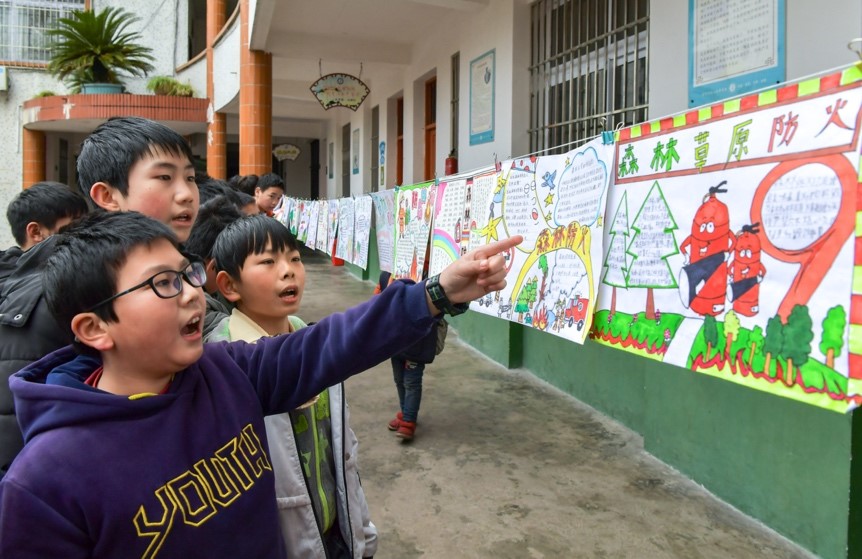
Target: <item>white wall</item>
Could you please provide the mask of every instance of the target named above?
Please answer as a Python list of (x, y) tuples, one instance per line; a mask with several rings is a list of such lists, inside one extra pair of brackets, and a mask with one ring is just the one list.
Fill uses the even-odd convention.
[[(808, 75), (855, 62), (859, 58), (846, 47), (851, 39), (862, 36), (862, 3), (858, 0), (830, 0), (827, 8), (822, 0), (786, 0), (786, 80), (791, 81)], [(688, 110), (688, 0), (663, 0), (650, 2), (649, 91), (649, 118), (654, 119)]]
[[(0, 208), (3, 212), (0, 216), (0, 251), (15, 244), (5, 217), (5, 210), (9, 203), (23, 187), (22, 180), (23, 167), (22, 158), (22, 125), (20, 112), (23, 102), (41, 91), (48, 90), (58, 93), (65, 91), (65, 87), (42, 70), (8, 68), (8, 91), (0, 92), (0, 130), (4, 131), (0, 136)], [(70, 151), (78, 149), (70, 141)], [(69, 179), (75, 178), (73, 173)]]
[(236, 98), (239, 94), (240, 43), (240, 25), (239, 18), (236, 18), (231, 27), (220, 39), (213, 49), (214, 67), (220, 71), (214, 82), (213, 106), (215, 111), (219, 111)]
[[(142, 33), (141, 44), (152, 49), (152, 56), (156, 59), (152, 63), (155, 68), (149, 76), (162, 75), (174, 76), (176, 67), (188, 61), (188, 0), (92, 0), (91, 7), (97, 11), (109, 6), (122, 8), (138, 16), (138, 21), (128, 29)], [(147, 78), (129, 78), (124, 80), (127, 90), (133, 93), (145, 94)]]

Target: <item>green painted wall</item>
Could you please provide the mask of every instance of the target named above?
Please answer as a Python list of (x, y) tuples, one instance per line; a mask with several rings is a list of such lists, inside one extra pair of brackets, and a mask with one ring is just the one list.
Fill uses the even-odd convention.
[(654, 361), (589, 341), (581, 346), (518, 325), (523, 334), (523, 367), (583, 402), (616, 419), (643, 436), (645, 450), (690, 477), (723, 500), (826, 559), (858, 557), (862, 552), (857, 542), (848, 552), (852, 480), (860, 477), (851, 475), (852, 442), (859, 446), (862, 441), (852, 441), (854, 417), (831, 412)]
[[(862, 479), (862, 461), (852, 459), (862, 455), (862, 416), (837, 414), (747, 388), (587, 341), (583, 347), (520, 325), (473, 312), (449, 320), (459, 337), (498, 363), (511, 368), (521, 367), (643, 435), (645, 449), (727, 502), (825, 559), (862, 558), (862, 530), (852, 528), (862, 525), (862, 491), (854, 481)], [(375, 281), (379, 274), (376, 243), (372, 234), (368, 272), (347, 264), (354, 276)]]

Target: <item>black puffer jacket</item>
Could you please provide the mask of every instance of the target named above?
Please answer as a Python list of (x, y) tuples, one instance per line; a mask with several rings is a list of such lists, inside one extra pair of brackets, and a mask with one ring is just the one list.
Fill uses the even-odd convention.
[(56, 237), (50, 237), (23, 253), (18, 249), (8, 249), (0, 259), (0, 478), (7, 470), (11, 462), (23, 446), (23, 439), (15, 417), (12, 397), (7, 379), (28, 364), (55, 350), (71, 343), (71, 332), (69, 328), (60, 328), (49, 311), (43, 295), (41, 268), (44, 262), (53, 251)]

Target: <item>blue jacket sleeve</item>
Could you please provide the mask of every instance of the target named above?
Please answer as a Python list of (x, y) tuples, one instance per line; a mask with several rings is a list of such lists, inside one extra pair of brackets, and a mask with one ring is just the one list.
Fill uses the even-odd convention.
[(232, 358), (249, 377), (258, 395), (265, 415), (286, 412), (295, 408), (323, 390), (376, 365), (425, 336), (436, 322), (428, 310), (424, 284), (412, 284), (397, 282), (375, 297), (342, 313), (336, 313), (311, 326), (290, 334), (259, 340), (255, 345), (236, 341), (225, 346)]

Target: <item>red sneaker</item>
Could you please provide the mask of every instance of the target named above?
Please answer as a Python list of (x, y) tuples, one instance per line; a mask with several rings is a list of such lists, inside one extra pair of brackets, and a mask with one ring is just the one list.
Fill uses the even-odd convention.
[(405, 441), (413, 440), (416, 426), (416, 422), (409, 422), (401, 420), (400, 425), (395, 434), (398, 437)]
[(391, 431), (396, 431), (399, 429), (403, 415), (400, 411), (396, 414), (396, 418), (392, 420), (388, 423), (388, 429)]

